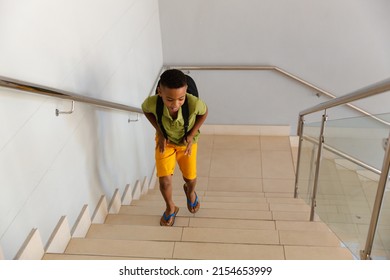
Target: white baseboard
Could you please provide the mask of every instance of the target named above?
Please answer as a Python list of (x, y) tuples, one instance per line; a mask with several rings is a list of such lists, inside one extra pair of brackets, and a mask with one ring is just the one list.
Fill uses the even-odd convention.
[(47, 253), (63, 253), (65, 250), (71, 238), (71, 235), (68, 221), (66, 217), (67, 216), (62, 216), (57, 224), (57, 225), (54, 230), (47, 243), (45, 251)]
[(127, 184), (125, 188), (124, 192), (122, 196), (122, 205), (130, 205), (132, 201), (132, 189), (130, 184)]
[(143, 195), (147, 193), (149, 189), (148, 178), (149, 177), (145, 176), (143, 182), (142, 181), (141, 195)]
[(138, 180), (137, 180), (133, 190), (132, 195), (134, 200), (139, 200), (141, 196), (142, 192), (142, 186), (140, 181)]
[(153, 172), (149, 185), (149, 189), (154, 189), (156, 185), (157, 179), (157, 173), (156, 168), (155, 166)]
[(82, 209), (71, 231), (71, 232), (72, 237), (80, 238), (84, 238), (86, 235), (89, 229), (92, 222), (91, 219), (89, 212), (89, 208), (87, 204), (85, 204)]
[[(84, 205), (71, 231), (66, 216), (62, 216), (44, 248), (38, 229), (33, 229), (30, 233), (14, 258), (16, 260), (38, 260), (42, 259), (45, 253), (63, 253), (72, 237), (83, 238), (85, 237), (92, 223), (99, 224), (103, 224), (108, 213), (118, 213), (121, 205), (130, 205), (133, 199), (138, 199), (151, 188), (153, 188), (156, 182), (156, 178), (149, 181), (147, 177), (145, 177), (142, 184), (139, 180), (137, 180), (133, 190), (129, 184), (127, 185), (122, 197), (120, 196), (118, 188), (116, 189), (110, 202), (109, 206), (107, 206), (106, 196), (102, 195), (91, 218), (89, 212), (88, 205)], [(0, 260), (5, 259), (5, 257), (1, 247), (0, 248)]]
[(108, 209), (108, 213), (113, 214), (117, 214), (119, 212), (122, 202), (121, 203), (121, 198), (119, 193), (119, 189), (115, 189), (113, 196), (109, 204)]
[(44, 249), (41, 237), (39, 233), (38, 229), (34, 228), (30, 233), (16, 255), (14, 259), (17, 260), (41, 260), (44, 255)]
[(108, 213), (108, 209), (106, 197), (103, 195), (102, 195), (93, 214), (92, 219), (92, 223), (99, 224), (103, 224)]
[(0, 245), (0, 260), (4, 260), (5, 259), (3, 251)]

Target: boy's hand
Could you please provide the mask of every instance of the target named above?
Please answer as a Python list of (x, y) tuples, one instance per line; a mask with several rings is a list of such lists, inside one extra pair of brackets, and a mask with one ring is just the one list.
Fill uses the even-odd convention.
[(164, 153), (167, 142), (167, 138), (166, 140), (165, 137), (163, 137), (159, 136), (158, 138), (157, 145), (158, 150), (159, 148), (160, 153)]
[(191, 156), (192, 150), (193, 141), (193, 137), (188, 135), (186, 136), (188, 137), (184, 138), (184, 142), (187, 146), (186, 148), (185, 155), (190, 156)]

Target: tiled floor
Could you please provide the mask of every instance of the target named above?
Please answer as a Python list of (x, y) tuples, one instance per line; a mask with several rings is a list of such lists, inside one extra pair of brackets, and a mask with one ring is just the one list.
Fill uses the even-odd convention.
[[(353, 259), (352, 255), (322, 221), (309, 222), (309, 209), (302, 199), (293, 199), (294, 181), (294, 163), (289, 137), (280, 137), (202, 135), (199, 145), (197, 193), (200, 199), (201, 208), (197, 214), (190, 214), (186, 207), (186, 199), (182, 188), (183, 182), (179, 171), (174, 176), (174, 199), (180, 210), (173, 228), (159, 227), (159, 219), (165, 207), (158, 189), (153, 190), (130, 206), (122, 206), (118, 215), (108, 215), (105, 224), (92, 225), (85, 239), (72, 239), (67, 248), (65, 258), (72, 256), (83, 258), (139, 258), (166, 259), (267, 259), (271, 260), (300, 259)], [(62, 257), (46, 254), (45, 259)]]

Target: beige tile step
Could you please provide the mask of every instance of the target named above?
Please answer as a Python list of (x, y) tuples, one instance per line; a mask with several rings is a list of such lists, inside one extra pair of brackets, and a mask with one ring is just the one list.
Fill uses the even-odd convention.
[[(150, 207), (136, 206), (131, 205), (129, 206), (122, 206), (120, 209), (119, 214), (126, 215), (146, 215), (159, 216), (158, 221), (161, 217), (161, 216), (165, 210), (165, 207), (161, 206), (148, 206)], [(188, 207), (179, 207), (180, 209), (177, 216), (184, 217), (191, 217), (195, 214), (190, 213), (187, 208)]]
[(291, 230), (279, 230), (280, 242), (281, 244), (286, 245), (310, 246), (334, 247), (340, 247), (343, 245), (334, 233), (330, 231), (313, 231)]
[(306, 203), (303, 199), (290, 197), (267, 197), (266, 200), (268, 203), (273, 204), (302, 204), (306, 205)]
[[(42, 259), (43, 260), (131, 260), (135, 260), (140, 258), (123, 257), (107, 256), (94, 255), (70, 254), (62, 254), (46, 253)], [(147, 259), (149, 258), (145, 258), (145, 260)]]
[[(162, 199), (162, 196), (160, 190), (157, 188), (148, 191), (148, 193), (142, 196), (141, 199)], [(184, 193), (183, 189), (173, 189), (173, 196), (181, 197), (185, 197), (185, 193)], [(201, 197), (205, 196), (206, 191), (196, 189), (197, 194)]]
[(309, 221), (310, 219), (310, 212), (308, 211), (301, 212), (281, 211), (272, 211), (272, 220), (279, 221)]
[(261, 149), (264, 150), (285, 150), (290, 151), (291, 149), (290, 139), (288, 137), (272, 136), (262, 136), (260, 137)]
[[(175, 227), (191, 227), (214, 228), (222, 228), (245, 229), (268, 229), (272, 230), (275, 229), (275, 222), (267, 220), (256, 220), (234, 219), (212, 218), (184, 217), (177, 217), (175, 221)], [(160, 217), (162, 216), (130, 215), (115, 215), (109, 214), (106, 219), (105, 224), (122, 225), (129, 225), (150, 226), (154, 226), (159, 225)]]
[(292, 190), (291, 192), (265, 192), (264, 195), (266, 198), (293, 198), (294, 194)]
[(275, 230), (275, 222), (266, 220), (255, 220), (233, 219), (229, 219), (207, 218), (201, 218), (193, 217), (189, 219), (189, 227), (207, 228), (234, 229), (254, 229), (271, 230)]
[(176, 243), (173, 257), (174, 259), (213, 260), (254, 260), (285, 260), (283, 246), (277, 245), (257, 245), (235, 244), (209, 243), (183, 242)]
[[(261, 191), (250, 191), (252, 192), (244, 191), (220, 191), (204, 190), (204, 191), (196, 189), (196, 191), (199, 197), (233, 197), (254, 198), (263, 198), (265, 197), (265, 193)], [(160, 191), (157, 189), (155, 189), (148, 192), (148, 193), (141, 197), (141, 199), (161, 199), (162, 197)], [(175, 190), (174, 188), (173, 192), (173, 196), (181, 197), (185, 197), (184, 191), (182, 189), (180, 190)]]
[(246, 210), (242, 210), (220, 209), (202, 209), (194, 215), (196, 216), (194, 217), (213, 218), (238, 219), (255, 220), (272, 220), (272, 213), (269, 211), (264, 211)]
[[(199, 217), (216, 218), (239, 219), (244, 219), (267, 220), (272, 220), (272, 215), (270, 211), (252, 210), (218, 209), (206, 209), (202, 208), (195, 214), (190, 213), (186, 207), (182, 207), (178, 213), (178, 217)], [(160, 216), (163, 214), (164, 208), (158, 207), (150, 207), (128, 206), (122, 206), (118, 214), (139, 215), (155, 215)]]
[(299, 203), (293, 204), (286, 204), (274, 203), (270, 203), (270, 210), (273, 211), (295, 212), (310, 212), (310, 206), (309, 206), (305, 204), (297, 204)]
[[(197, 184), (196, 190), (208, 192), (233, 192), (254, 193), (258, 193), (263, 192), (263, 188), (261, 176), (260, 171), (258, 172), (260, 173), (254, 172), (260, 176), (256, 178), (249, 178), (256, 174), (251, 175), (247, 178), (241, 177), (243, 178), (231, 177), (221, 178), (215, 177), (209, 177), (207, 183), (207, 187), (205, 186), (198, 188), (199, 184)], [(182, 187), (178, 187), (173, 190), (183, 191)]]
[[(129, 225), (152, 226), (159, 225), (161, 216), (162, 213), (158, 215), (140, 215), (118, 214), (108, 214), (105, 221), (106, 224)], [(190, 217), (176, 217), (175, 222), (175, 226), (188, 226), (189, 224)]]
[(279, 236), (277, 230), (238, 229), (202, 228), (196, 228), (192, 227), (188, 228), (176, 227), (144, 226), (110, 225), (98, 224), (100, 225), (92, 225), (86, 237), (86, 238), (120, 240), (133, 240), (156, 241), (177, 241), (200, 242), (223, 243), (252, 244), (279, 244)]
[(251, 192), (255, 193), (259, 192), (263, 192), (263, 188), (260, 182), (261, 182), (261, 179), (257, 179), (260, 186), (252, 186), (244, 184), (237, 184), (234, 186), (228, 186), (228, 187), (224, 185), (211, 185), (211, 182), (209, 185), (207, 189), (207, 191), (217, 191), (224, 192), (222, 191), (237, 192)]
[(158, 224), (151, 226), (125, 225), (105, 224), (92, 224), (85, 238), (105, 239), (122, 240), (135, 240), (158, 241), (180, 241), (182, 238), (183, 228), (175, 226), (173, 227), (162, 227)]
[(204, 195), (207, 197), (245, 197), (256, 198), (265, 197), (265, 193), (260, 191), (256, 192), (236, 191), (215, 191), (207, 190)]
[[(268, 203), (249, 203), (227, 202), (210, 202), (206, 201), (199, 197), (200, 204), (202, 209), (223, 209), (246, 210), (256, 210), (269, 211), (270, 209)], [(140, 200), (133, 203), (132, 202), (132, 206), (145, 207), (160, 207), (163, 211), (165, 208), (165, 203), (162, 199), (160, 200), (152, 200), (154, 201), (146, 200)], [(176, 205), (177, 206), (187, 211), (187, 201), (185, 197), (182, 197), (181, 200), (174, 200)], [(298, 208), (298, 206), (295, 207)]]
[(268, 203), (267, 199), (263, 197), (256, 197), (239, 196), (239, 194), (235, 195), (237, 196), (223, 196), (211, 195), (207, 195), (203, 197), (203, 201), (208, 202), (223, 202), (242, 203), (251, 203), (264, 204)]
[[(266, 198), (262, 197), (244, 196), (240, 196), (240, 194), (235, 195), (231, 195), (225, 196), (213, 194), (214, 195), (201, 195), (197, 192), (198, 197), (201, 201), (210, 202), (222, 202), (245, 203), (255, 203), (264, 204), (269, 202)], [(132, 205), (139, 205), (140, 202), (143, 203), (143, 201), (163, 201), (161, 194), (153, 194), (151, 195), (147, 195), (143, 196), (140, 200), (136, 200), (132, 202)], [(173, 198), (174, 201), (186, 201), (185, 194), (181, 195), (174, 195)], [(290, 201), (290, 203), (294, 203), (294, 201)]]
[(314, 222), (306, 221), (275, 221), (276, 227), (276, 229), (281, 230), (286, 230), (307, 231), (324, 231), (328, 232), (330, 231), (328, 227), (325, 223), (321, 222), (317, 222), (313, 221)]
[(140, 241), (124, 240), (89, 239), (73, 238), (69, 243), (65, 253), (67, 254), (90, 255), (117, 257), (149, 258), (163, 259), (166, 258), (172, 258), (175, 242)]
[(242, 229), (230, 229), (208, 228), (184, 228), (183, 231), (182, 241), (193, 242), (225, 243), (228, 244), (247, 244), (270, 245), (275, 245), (279, 244), (279, 236), (277, 230), (264, 230)]
[(331, 247), (309, 246), (284, 246), (285, 250), (286, 260), (352, 260), (355, 258), (352, 254), (347, 248), (337, 247)]

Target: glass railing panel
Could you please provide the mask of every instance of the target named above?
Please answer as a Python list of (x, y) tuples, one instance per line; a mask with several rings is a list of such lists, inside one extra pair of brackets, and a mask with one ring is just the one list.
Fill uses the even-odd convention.
[(309, 206), (311, 203), (311, 201), (313, 186), (315, 170), (315, 164), (317, 152), (318, 145), (304, 138), (301, 144), (301, 152), (300, 165), (297, 184), (298, 190), (298, 198), (303, 199)]
[[(360, 250), (364, 249), (371, 217), (372, 209), (378, 184), (378, 180), (373, 179), (380, 176), (372, 172), (364, 169), (359, 166), (339, 157), (331, 152), (325, 150), (322, 157), (320, 172), (315, 212), (323, 222), (325, 222), (328, 226), (354, 255), (358, 260), (360, 257)], [(381, 248), (381, 244), (375, 242), (374, 247)]]
[[(382, 205), (377, 228), (376, 233), (374, 239), (374, 245), (371, 254), (371, 259), (383, 259), (390, 260), (390, 184), (387, 180), (387, 185), (385, 190), (384, 197), (382, 201)], [(369, 186), (373, 188), (375, 186)]]
[[(311, 201), (314, 182), (315, 173), (317, 157), (318, 149), (318, 141), (320, 133), (321, 122), (305, 122), (303, 130), (303, 138), (301, 143), (301, 147), (300, 164), (297, 184), (298, 192), (297, 190), (298, 198), (302, 199), (309, 205), (311, 205)], [(320, 119), (322, 118), (321, 114), (316, 114), (315, 118)]]
[[(330, 112), (324, 134), (324, 148), (320, 168), (315, 212), (334, 232), (349, 250), (354, 254), (356, 258), (360, 258), (360, 251), (365, 248), (368, 230), (370, 224), (374, 202), (378, 186), (379, 176), (375, 169), (381, 170), (385, 151), (381, 141), (389, 136), (389, 127), (373, 122), (366, 117), (360, 117), (332, 120)], [(383, 236), (388, 232), (389, 216), (385, 216), (381, 231), (383, 233), (374, 240), (372, 254), (378, 258), (386, 258), (387, 252)], [(386, 208), (382, 207), (381, 214), (386, 215)], [(369, 169), (364, 165), (372, 165), (374, 169)], [(388, 114), (380, 116), (384, 120)], [(338, 151), (346, 155), (341, 155)]]
[[(329, 117), (326, 124), (325, 135), (325, 142), (326, 144), (375, 168), (381, 171), (385, 149), (383, 147), (383, 141), (388, 137), (390, 127), (386, 125), (376, 121), (371, 118), (366, 116), (362, 117), (356, 117), (340, 119), (332, 119), (332, 113), (328, 112)], [(389, 113), (385, 114), (375, 115), (378, 118), (389, 121), (390, 117)]]
[(311, 115), (309, 120), (306, 119), (304, 124), (303, 135), (305, 136), (314, 139), (318, 144), (318, 139), (319, 139), (322, 122), (322, 118), (323, 114), (322, 112), (320, 113), (314, 113)]

